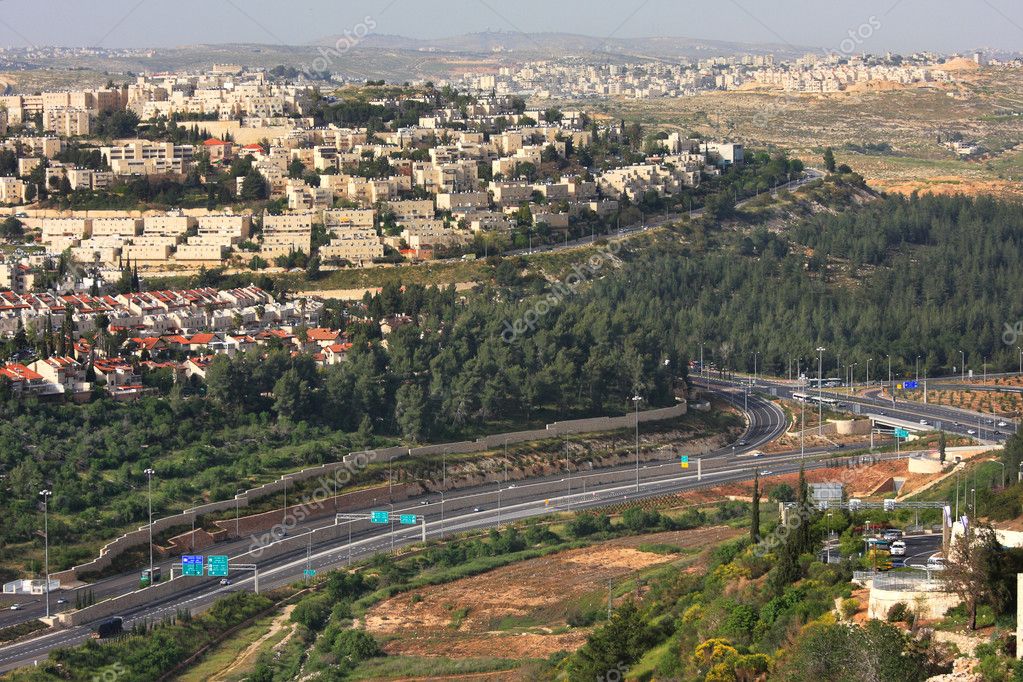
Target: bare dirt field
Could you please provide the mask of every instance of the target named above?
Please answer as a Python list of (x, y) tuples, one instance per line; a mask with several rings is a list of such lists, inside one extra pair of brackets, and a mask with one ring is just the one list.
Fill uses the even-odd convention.
[[(727, 526), (627, 538), (531, 560), (444, 585), (428, 587), (394, 597), (374, 607), (366, 616), (366, 627), (374, 635), (393, 638), (384, 646), (389, 655), (436, 656), (441, 651), (446, 658), (502, 657), (516, 659), (545, 657), (557, 651), (577, 649), (584, 643), (590, 628), (569, 628), (565, 619), (582, 608), (595, 608), (606, 602), (608, 580), (616, 582), (644, 568), (675, 561), (696, 562), (698, 552), (742, 533)], [(638, 545), (665, 543), (685, 548), (687, 555), (642, 552)]]

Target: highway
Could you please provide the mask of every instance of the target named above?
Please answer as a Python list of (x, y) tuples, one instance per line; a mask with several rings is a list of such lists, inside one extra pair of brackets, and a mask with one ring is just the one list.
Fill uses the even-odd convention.
[[(733, 456), (730, 449), (719, 457), (706, 459), (701, 482), (694, 470), (680, 471), (678, 463), (641, 467), (641, 479), (638, 493), (634, 480), (608, 482), (606, 478), (621, 479), (621, 471), (587, 473), (559, 480), (523, 484), (468, 496), (474, 506), (469, 508), (463, 503), (459, 512), (446, 511), (445, 520), (440, 521), (440, 498), (427, 498), (424, 504), (407, 503), (394, 512), (424, 514), (427, 519), (428, 538), (433, 539), (453, 533), (490, 528), (518, 520), (558, 512), (590, 509), (635, 499), (647, 498), (750, 479), (756, 470), (770, 469), (770, 475), (793, 473), (803, 464), (809, 469), (834, 465), (833, 461), (804, 459), (797, 454), (778, 455), (762, 459)], [(260, 591), (301, 580), (306, 567), (321, 571), (343, 566), (373, 554), (420, 541), (420, 527), (397, 528), (392, 532), (385, 526), (378, 532), (353, 533), (351, 543), (313, 545), (308, 551), (297, 551), (260, 564)], [(180, 609), (201, 610), (230, 591), (252, 589), (252, 578), (246, 575), (229, 586), (220, 586), (215, 578), (188, 578), (196, 584), (168, 600), (121, 613), (127, 627), (137, 621), (155, 621), (172, 616)], [(92, 627), (80, 626), (59, 631), (0, 649), (0, 672), (29, 664), (43, 657), (52, 649), (80, 644), (89, 638)], [(446, 506), (465, 501), (465, 496), (445, 500)], [(893, 453), (874, 457), (878, 461), (897, 458)], [(573, 484), (573, 492), (568, 492), (569, 483)], [(499, 495), (511, 498), (499, 500)]]
[[(428, 539), (437, 539), (455, 533), (489, 528), (518, 520), (557, 512), (581, 510), (750, 479), (757, 470), (768, 476), (796, 472), (803, 463), (808, 469), (834, 465), (834, 461), (820, 456), (835, 453), (829, 448), (807, 449), (802, 456), (797, 452), (754, 458), (750, 453), (779, 436), (787, 427), (784, 411), (772, 402), (750, 392), (746, 412), (747, 427), (735, 443), (702, 456), (702, 480), (697, 480), (696, 460), (692, 457), (689, 470), (681, 470), (674, 451), (670, 462), (650, 462), (475, 487), (446, 493), (431, 493), (420, 498), (376, 507), (426, 517)], [(301, 580), (306, 568), (322, 571), (340, 567), (382, 551), (388, 551), (421, 540), (421, 527), (385, 526), (352, 532), (350, 541), (316, 543), (259, 563), (261, 591)], [(221, 586), (216, 578), (186, 578), (196, 583), (171, 598), (121, 613), (127, 627), (137, 621), (155, 621), (172, 616), (181, 608), (200, 611), (228, 592), (252, 589), (252, 577), (244, 572), (228, 586)], [(76, 645), (88, 638), (94, 624), (65, 629), (0, 648), (0, 673), (44, 658), (52, 649)], [(138, 574), (134, 572), (91, 584), (97, 601), (136, 589)], [(42, 616), (42, 604), (38, 599), (21, 611), (2, 614), (5, 625)], [(250, 550), (252, 538), (217, 544), (215, 553), (236, 556)], [(287, 535), (291, 539), (335, 522), (322, 517), (298, 525)], [(743, 409), (743, 392), (733, 386), (714, 387), (714, 393)], [(898, 458), (899, 454), (874, 455), (874, 461)], [(169, 574), (171, 561), (161, 562), (165, 577)], [(345, 513), (368, 513), (371, 509), (345, 509)]]
[[(1014, 426), (1010, 424), (1006, 427), (997, 427), (997, 419), (972, 411), (905, 400), (879, 397), (880, 388), (875, 391), (868, 391), (866, 396), (853, 396), (823, 389), (822, 396), (833, 398), (847, 408), (856, 405), (860, 406), (860, 413), (887, 416), (923, 425), (920, 420), (927, 420), (927, 428), (975, 437), (979, 440), (994, 443), (1004, 443)], [(818, 390), (784, 381), (758, 378), (754, 390), (769, 392), (780, 397), (791, 399), (794, 393), (818, 394)], [(698, 382), (702, 380), (721, 386), (725, 385), (738, 386), (746, 380), (703, 379), (694, 375), (693, 380)]]
[[(681, 475), (678, 460), (673, 452), (671, 462), (636, 464), (478, 486), (396, 503), (392, 512), (421, 514), (426, 517), (429, 537), (491, 526), (501, 522), (558, 511), (610, 504), (631, 498), (658, 496), (697, 485), (695, 457), (689, 474)], [(786, 427), (784, 412), (771, 402), (754, 396), (748, 403), (747, 427), (734, 445), (703, 455), (703, 484), (749, 478), (758, 461), (745, 454), (777, 437)], [(420, 528), (398, 529), (391, 535), (386, 528), (352, 534), (352, 544), (312, 545), (313, 568), (335, 566), (351, 560), (385, 550), (419, 540)], [(72, 628), (42, 639), (0, 648), (0, 671), (34, 660), (52, 648), (72, 644), (87, 636), (88, 628)], [(207, 605), (226, 590), (247, 584), (252, 578), (235, 581), (233, 587), (221, 588), (215, 581), (202, 582), (170, 604), (155, 604), (137, 613), (125, 613), (126, 619), (159, 619), (184, 606), (195, 608)], [(306, 551), (298, 550), (260, 564), (260, 588), (301, 580)], [(97, 601), (138, 589), (138, 571), (131, 572), (95, 582), (81, 589), (91, 591)], [(44, 616), (42, 596), (22, 599), (23, 610), (0, 612), (0, 628)], [(252, 548), (252, 537), (216, 544), (215, 553), (239, 556)], [(296, 524), (287, 536), (292, 539), (313, 529), (334, 523), (332, 518), (320, 518)], [(51, 613), (74, 607), (74, 593), (58, 592), (51, 594)], [(715, 395), (743, 408), (741, 393), (728, 388), (718, 391)], [(166, 579), (174, 559), (158, 562)], [(368, 509), (342, 509), (346, 513), (369, 513)], [(68, 604), (56, 605), (57, 598), (68, 599)], [(390, 504), (380, 503), (376, 507), (390, 509)]]

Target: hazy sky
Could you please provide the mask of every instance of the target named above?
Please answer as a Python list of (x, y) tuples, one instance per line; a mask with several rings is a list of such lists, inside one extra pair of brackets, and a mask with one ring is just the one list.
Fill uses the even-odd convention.
[(246, 42), (302, 44), (349, 29), (371, 16), (377, 33), (434, 38), (479, 31), (568, 32), (604, 37), (675, 36), (748, 42), (775, 42), (837, 50), (850, 33), (859, 34), (856, 51), (962, 50), (987, 46), (1023, 52), (1023, 4), (1018, 0), (713, 0), (505, 0), (381, 0), (376, 2), (351, 0), (0, 0), (0, 45), (172, 46), (200, 43)]

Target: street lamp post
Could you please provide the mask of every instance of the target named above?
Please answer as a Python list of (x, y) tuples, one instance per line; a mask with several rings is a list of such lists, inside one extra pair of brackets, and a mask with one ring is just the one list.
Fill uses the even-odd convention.
[(915, 372), (915, 379), (918, 383), (919, 381), (919, 366), (920, 356), (916, 356), (915, 363), (916, 367)]
[(44, 589), (45, 595), (45, 601), (46, 617), (50, 618), (50, 601), (49, 597), (50, 589), (50, 580), (48, 556), (48, 498), (52, 495), (52, 491), (45, 489), (39, 492), (43, 499), (44, 521), (44, 557), (45, 585)]
[(144, 472), (147, 476), (148, 498), (149, 526), (149, 556), (150, 562), (149, 585), (152, 585), (154, 581), (153, 536), (152, 501), (152, 478), (155, 474), (155, 470), (151, 468), (147, 468)]
[(816, 349), (819, 354), (818, 388), (819, 398), (818, 405), (819, 403), (819, 435), (823, 436), (823, 378), (822, 371), (823, 353), (826, 349), (823, 347), (819, 347)]
[(636, 492), (639, 492), (640, 463), (639, 454), (639, 416), (638, 412), (639, 404), (642, 398), (637, 395), (632, 398), (635, 404), (635, 450), (636, 454), (635, 467), (635, 480)]
[(866, 364), (866, 383), (869, 388), (870, 382), (870, 375), (869, 371), (870, 367), (870, 363), (872, 360), (872, 358), (868, 358)]

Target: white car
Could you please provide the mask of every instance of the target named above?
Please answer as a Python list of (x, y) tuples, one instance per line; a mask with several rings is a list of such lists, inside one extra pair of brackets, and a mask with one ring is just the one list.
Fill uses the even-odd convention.
[(23, 609), (23, 605), (16, 603), (10, 606), (10, 610), (14, 611), (18, 611)]
[(929, 421), (926, 419), (920, 419), (919, 422), (920, 425), (929, 425)]
[(1003, 428), (1008, 426), (1008, 424), (1005, 420), (1000, 420), (997, 424), (997, 426)]
[(891, 543), (890, 548), (890, 552), (892, 556), (905, 556), (906, 550), (906, 545), (904, 541), (900, 540), (896, 540)]
[(977, 432), (976, 430), (971, 428), (967, 430), (967, 434), (972, 436), (977, 434)]

